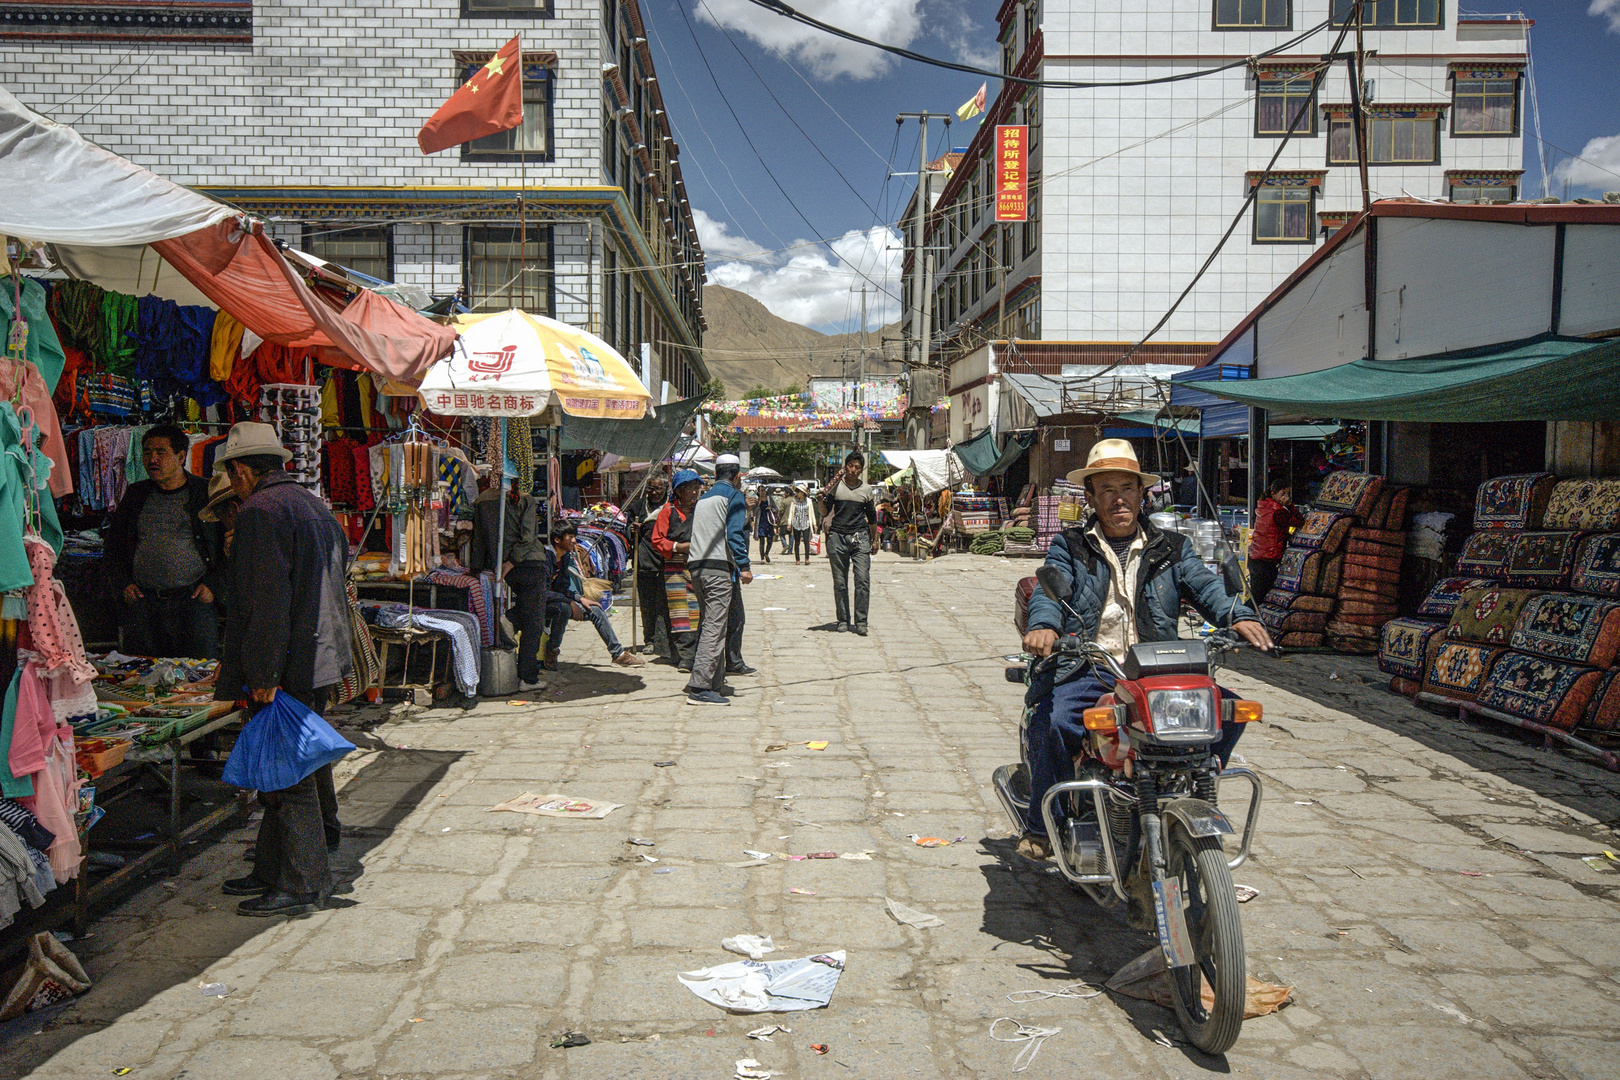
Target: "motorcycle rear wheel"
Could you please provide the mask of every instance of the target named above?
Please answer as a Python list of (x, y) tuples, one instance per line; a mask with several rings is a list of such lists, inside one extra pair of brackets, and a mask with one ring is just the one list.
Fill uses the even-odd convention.
[[(1225, 1053), (1237, 1040), (1243, 1020), (1246, 988), (1246, 959), (1239, 908), (1225, 853), (1216, 837), (1193, 838), (1183, 827), (1172, 826), (1166, 855), (1167, 877), (1179, 880), (1189, 934), (1198, 963), (1169, 971), (1175, 1010), (1182, 1028), (1195, 1046), (1212, 1056)], [(1206, 1006), (1206, 988), (1211, 999)]]

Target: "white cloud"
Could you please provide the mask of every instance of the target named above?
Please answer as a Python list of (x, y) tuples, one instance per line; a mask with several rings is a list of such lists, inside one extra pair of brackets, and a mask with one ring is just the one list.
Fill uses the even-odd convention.
[[(889, 293), (898, 294), (903, 248), (900, 236), (883, 226), (851, 231), (827, 243), (794, 247), (782, 253), (764, 253), (744, 239), (732, 235), (725, 223), (703, 216), (719, 234), (750, 249), (725, 260), (708, 264), (708, 282), (740, 291), (756, 299), (778, 317), (827, 332), (841, 332), (858, 328), (859, 287), (874, 284), (883, 290), (867, 293), (868, 327), (875, 328), (898, 318), (899, 304)], [(720, 254), (705, 241), (706, 253)], [(700, 236), (706, 226), (699, 220)]]
[[(737, 31), (761, 45), (808, 65), (816, 76), (829, 80), (841, 75), (864, 81), (888, 73), (896, 58), (877, 49), (838, 38), (824, 32), (766, 11), (748, 0), (693, 0), (693, 10), (699, 19), (728, 30)], [(792, 6), (813, 18), (886, 44), (908, 47), (918, 38), (922, 28), (919, 0), (799, 0)]]
[(759, 254), (764, 250), (747, 238), (731, 233), (729, 223), (710, 217), (704, 210), (692, 207), (694, 225), (701, 245), (708, 256), (726, 259), (747, 257)]
[(1592, 188), (1602, 192), (1620, 190), (1620, 135), (1590, 139), (1577, 158), (1570, 158), (1560, 162), (1556, 170), (1557, 179), (1576, 188)]
[(973, 0), (932, 0), (927, 20), (931, 34), (945, 45), (951, 58), (958, 62), (992, 70), (999, 70), (1001, 61), (999, 44), (994, 36), (994, 29), (985, 18), (982, 10), (969, 7)]
[(1599, 17), (1608, 19), (1610, 33), (1620, 34), (1620, 0), (1592, 0), (1588, 9), (1588, 14), (1594, 17)]

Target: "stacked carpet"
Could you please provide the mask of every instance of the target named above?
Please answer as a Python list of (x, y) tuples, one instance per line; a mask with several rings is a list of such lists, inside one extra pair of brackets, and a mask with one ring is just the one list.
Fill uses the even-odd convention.
[(1304, 523), (1294, 532), (1281, 560), (1275, 586), (1260, 605), (1259, 616), (1281, 646), (1298, 648), (1327, 646), (1354, 652), (1377, 652), (1379, 627), (1395, 615), (1405, 537), (1404, 529), (1409, 491), (1388, 486), (1382, 477), (1341, 471), (1327, 476)]
[(1620, 510), (1620, 479), (1557, 480), (1549, 473), (1494, 478), (1480, 487), (1476, 501), (1475, 532), (1466, 542), (1454, 576), (1436, 584), (1414, 617), (1394, 619), (1383, 626), (1379, 652), (1379, 668), (1392, 676), (1392, 688), (1434, 704), (1466, 706), (1471, 712), (1605, 743), (1620, 742)]

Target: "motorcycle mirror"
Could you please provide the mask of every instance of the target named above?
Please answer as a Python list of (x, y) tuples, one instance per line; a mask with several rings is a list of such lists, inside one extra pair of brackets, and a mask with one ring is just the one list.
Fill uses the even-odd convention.
[(1043, 566), (1036, 571), (1037, 580), (1044, 594), (1055, 602), (1062, 604), (1068, 600), (1072, 594), (1072, 584), (1062, 572), (1054, 566)]

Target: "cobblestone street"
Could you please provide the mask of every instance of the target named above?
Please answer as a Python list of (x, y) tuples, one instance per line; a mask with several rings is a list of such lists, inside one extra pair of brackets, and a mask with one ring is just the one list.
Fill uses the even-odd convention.
[[(885, 555), (874, 566), (870, 638), (834, 633), (827, 563), (756, 566), (781, 576), (749, 585), (745, 654), (760, 675), (737, 679), (730, 709), (688, 707), (673, 668), (614, 669), (589, 626), (569, 630), (559, 681), (526, 703), (431, 711), (346, 733), (362, 747), (339, 766), (347, 890), (330, 910), (294, 921), (241, 919), (217, 886), (240, 871), (252, 828), (218, 833), (198, 845), (178, 880), (158, 879), (99, 919), (74, 948), (96, 981), (93, 991), (0, 1046), (0, 1075), (85, 1078), (127, 1069), (134, 1080), (369, 1077), (726, 1078), (750, 1056), (788, 1080), (1008, 1076), (1020, 1047), (988, 1037), (998, 1016), (1056, 1028), (1026, 1076), (1121, 1077), (1611, 1078), (1616, 1074), (1614, 1032), (1620, 1028), (1620, 870), (1615, 777), (1575, 755), (1425, 712), (1386, 692), (1370, 657), (1244, 658), (1222, 681), (1265, 702), (1267, 717), (1237, 748), (1267, 784), (1254, 858), (1234, 875), (1261, 894), (1243, 907), (1250, 975), (1295, 987), (1295, 1004), (1250, 1023), (1224, 1062), (1183, 1046), (1169, 1010), (1116, 995), (1009, 1002), (1011, 992), (1101, 982), (1153, 943), (1107, 916), (1056, 876), (1020, 859), (989, 782), (994, 767), (1015, 759), (1021, 689), (1003, 681), (1004, 655), (1016, 651), (1010, 586), (1037, 563), (956, 555), (924, 565)], [(675, 973), (731, 962), (719, 939), (741, 933), (772, 934), (779, 959), (847, 949), (848, 964), (829, 1009), (774, 1017), (730, 1016), (682, 987)], [(602, 821), (564, 821), (485, 809), (525, 791), (610, 800), (624, 805)], [(871, 853), (871, 860), (781, 861), (738, 867), (746, 851)], [(887, 915), (885, 896), (941, 917), (944, 927), (916, 930)], [(744, 1033), (773, 1020), (793, 1029), (761, 1043)], [(551, 1040), (576, 1029), (591, 1045), (552, 1050)], [(910, 834), (965, 840), (937, 849), (913, 845)]]

